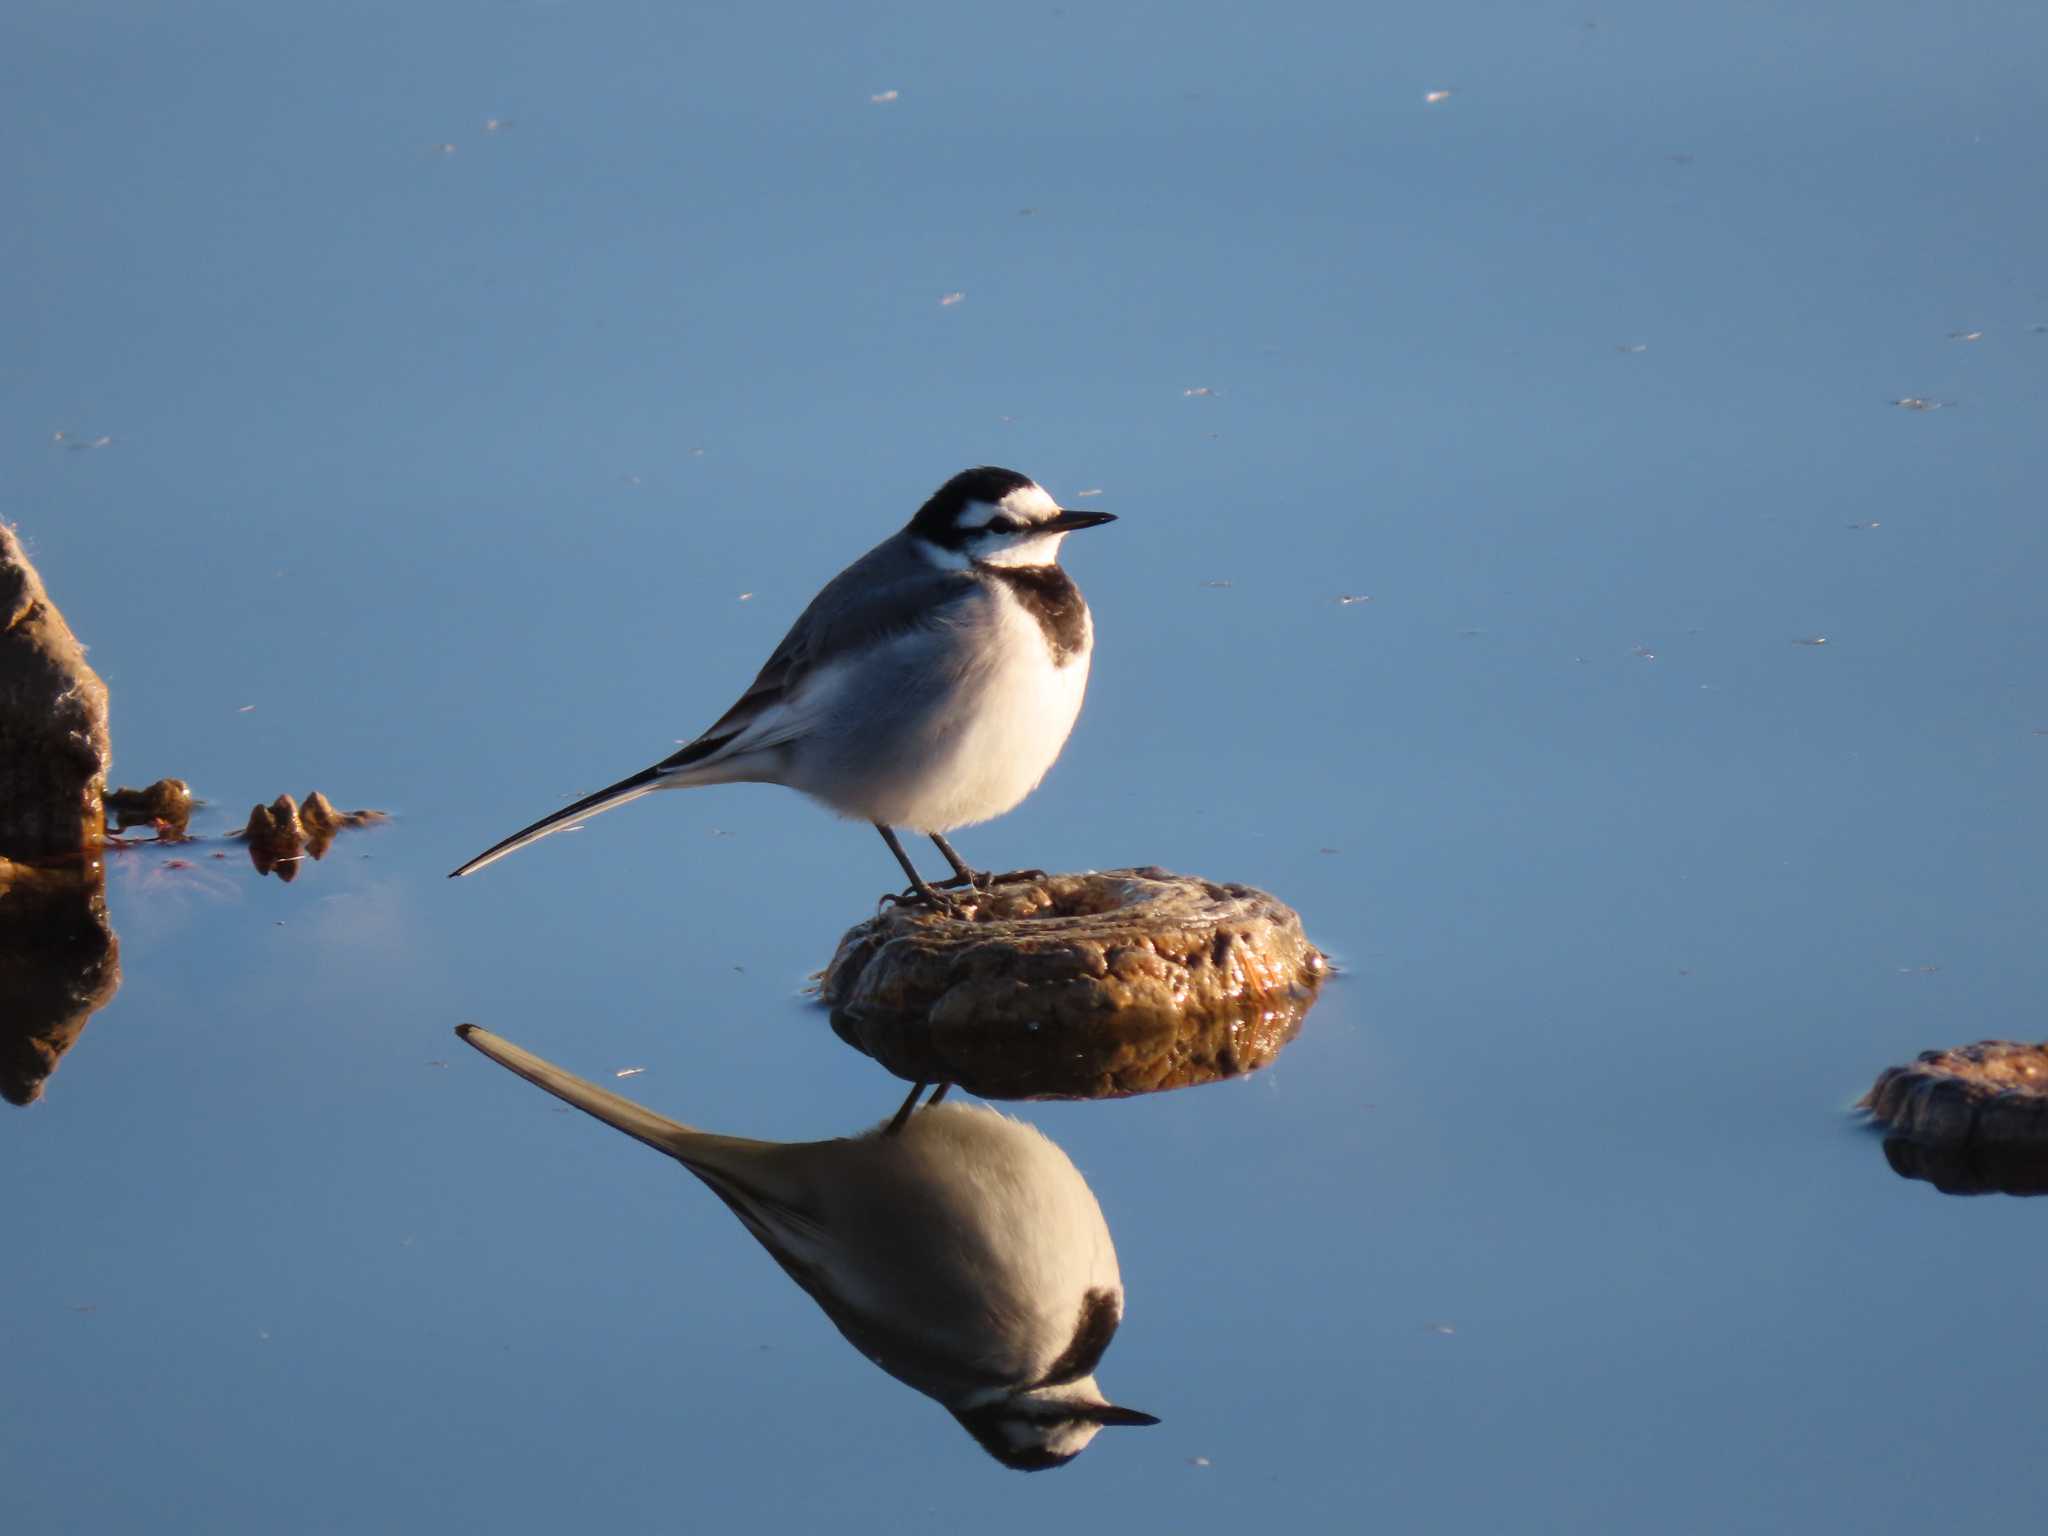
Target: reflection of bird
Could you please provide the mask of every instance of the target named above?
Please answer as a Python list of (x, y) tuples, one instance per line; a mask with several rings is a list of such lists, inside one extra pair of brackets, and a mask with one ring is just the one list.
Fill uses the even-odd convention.
[(462, 876), (563, 826), (657, 790), (734, 782), (774, 783), (801, 790), (840, 814), (872, 821), (906, 872), (918, 897), (936, 907), (948, 901), (920, 878), (891, 829), (902, 825), (930, 835), (962, 884), (977, 880), (942, 834), (1008, 812), (1035, 788), (1058, 756), (1078, 714), (1088, 676), (1093, 634), (1088, 604), (1056, 561), (1065, 534), (1114, 520), (1110, 513), (1062, 510), (1040, 486), (1014, 471), (984, 466), (955, 475), (927, 501), (907, 526), (842, 572), (814, 598), (737, 703), (683, 750), (520, 831), (453, 872)]
[(472, 1046), (553, 1095), (681, 1162), (719, 1197), (856, 1348), (881, 1369), (943, 1404), (992, 1456), (1018, 1470), (1041, 1470), (1063, 1464), (1081, 1451), (1104, 1425), (1150, 1425), (1155, 1417), (1107, 1403), (1092, 1376), (1121, 1319), (1123, 1295), (1113, 1243), (1093, 1193), (1063, 1151), (1033, 1128), (986, 1107), (952, 1104), (921, 1110), (893, 1128), (821, 1142), (777, 1143), (710, 1134), (673, 1122), (562, 1070), (472, 1024), (456, 1031)]

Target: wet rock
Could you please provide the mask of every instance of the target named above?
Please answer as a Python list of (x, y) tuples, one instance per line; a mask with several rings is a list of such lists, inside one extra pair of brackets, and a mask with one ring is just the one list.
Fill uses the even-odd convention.
[(109, 922), (104, 899), (104, 870), (96, 859), (59, 868), (25, 866), (0, 858), (0, 1097), (19, 1106), (35, 1101), (65, 1052), (76, 1042), (93, 1013), (111, 1001), (121, 982), (118, 942)]
[(1326, 959), (1306, 940), (1296, 913), (1263, 891), (1145, 868), (1011, 880), (986, 893), (964, 894), (961, 917), (899, 906), (847, 932), (823, 977), (821, 993), (838, 1036), (908, 1081), (955, 1083), (979, 1096), (999, 1099), (1119, 1097), (1201, 1084), (1265, 1066), (1296, 1034), (1327, 973)]
[(90, 665), (11, 529), (0, 525), (0, 855), (23, 861), (74, 854), (97, 845), (105, 827), (101, 798), (110, 757), (106, 688)]
[(105, 813), (114, 821), (114, 830), (118, 832), (137, 825), (154, 825), (161, 840), (176, 841), (184, 838), (195, 802), (188, 785), (179, 779), (161, 779), (143, 789), (119, 788), (106, 791), (103, 798)]
[(1927, 1180), (1946, 1193), (2048, 1194), (2048, 1045), (1990, 1040), (1947, 1050), (1923, 1052), (1911, 1065), (1886, 1069), (1858, 1105), (1891, 1134), (1885, 1142), (1886, 1157), (1901, 1176)]

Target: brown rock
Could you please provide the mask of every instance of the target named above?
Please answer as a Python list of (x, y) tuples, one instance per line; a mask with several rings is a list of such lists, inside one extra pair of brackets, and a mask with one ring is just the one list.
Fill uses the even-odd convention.
[(1295, 1036), (1328, 970), (1324, 958), (1304, 937), (1298, 915), (1266, 892), (1147, 868), (1010, 880), (985, 893), (964, 893), (958, 918), (905, 905), (866, 921), (844, 935), (820, 988), (836, 1033), (905, 1080), (956, 1083), (979, 1096), (998, 1099), (1118, 1097), (1198, 1084), (1257, 1070)]
[(1947, 1050), (1923, 1052), (1911, 1065), (1886, 1069), (1859, 1105), (1892, 1134), (1885, 1142), (1886, 1157), (1901, 1176), (1928, 1180), (1946, 1193), (2048, 1194), (2048, 1045), (1992, 1040)]
[(96, 846), (103, 834), (102, 794), (110, 758), (106, 688), (90, 665), (11, 529), (0, 525), (0, 854), (20, 861), (61, 856)]

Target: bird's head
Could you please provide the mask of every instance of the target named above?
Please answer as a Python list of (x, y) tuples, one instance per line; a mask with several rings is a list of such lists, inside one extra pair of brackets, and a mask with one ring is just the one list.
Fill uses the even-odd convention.
[(928, 499), (906, 529), (935, 564), (962, 569), (975, 564), (1018, 567), (1041, 567), (1056, 564), (1060, 543), (1068, 533), (1114, 521), (1112, 513), (1064, 510), (1041, 486), (1015, 471), (987, 466), (958, 473)]
[(1151, 1426), (1160, 1422), (1155, 1416), (1106, 1402), (1092, 1375), (1055, 1387), (1015, 1392), (976, 1407), (954, 1410), (961, 1424), (991, 1456), (1015, 1470), (1036, 1471), (1063, 1466), (1089, 1445), (1101, 1428), (1108, 1426)]

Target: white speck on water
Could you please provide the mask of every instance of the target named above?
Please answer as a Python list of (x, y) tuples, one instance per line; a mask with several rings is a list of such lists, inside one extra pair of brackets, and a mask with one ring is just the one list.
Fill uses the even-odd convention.
[(643, 1074), (648, 1070), (645, 1066), (634, 1066), (615, 1071), (614, 1076), (618, 1079), (624, 1079)]
[(1428, 90), (1423, 97), (1426, 104), (1431, 105), (1439, 104), (1451, 98), (1455, 94), (1453, 90), (1445, 88)]
[(952, 291), (941, 296), (938, 301), (940, 307), (952, 307), (962, 302), (966, 296), (964, 291)]
[(1201, 583), (1202, 587), (1217, 590), (1228, 589), (1233, 585), (1229, 579), (1219, 579), (1217, 580), (1206, 580)]
[(1365, 594), (1341, 594), (1334, 600), (1338, 606), (1352, 606), (1373, 602), (1372, 596)]
[(1076, 499), (1095, 497), (1102, 494), (1102, 487), (1094, 487), (1074, 492)]
[(1210, 386), (1184, 388), (1183, 396), (1189, 398), (1215, 398), (1219, 393)]
[(1948, 332), (1948, 339), (1956, 341), (1969, 342), (1976, 342), (1982, 340), (1986, 332), (1980, 330), (1960, 330)]
[(900, 93), (897, 89), (889, 89), (878, 93), (871, 94), (868, 99), (871, 104), (882, 104), (893, 103), (899, 99)]
[(1896, 399), (1890, 402), (1893, 406), (1918, 412), (1929, 412), (1951, 407), (1955, 402), (1931, 399), (1926, 397), (1908, 396)]
[(1646, 352), (1648, 348), (1648, 343), (1624, 343), (1616, 345), (1615, 351), (1626, 354), (1637, 354)]
[(1823, 635), (1816, 635), (1795, 640), (1795, 644), (1810, 647), (1819, 647), (1827, 645), (1829, 642), (1827, 637)]

